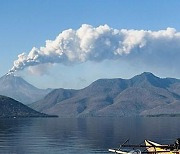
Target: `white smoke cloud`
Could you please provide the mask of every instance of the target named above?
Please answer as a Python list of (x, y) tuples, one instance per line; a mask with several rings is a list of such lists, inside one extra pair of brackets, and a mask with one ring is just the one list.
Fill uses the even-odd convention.
[(53, 63), (71, 64), (80, 63), (88, 61), (94, 61), (98, 62), (107, 59), (114, 59), (123, 58), (127, 60), (133, 60), (135, 59), (140, 61), (146, 65), (153, 65), (164, 66), (170, 65), (179, 64), (180, 50), (180, 32), (178, 32), (173, 28), (168, 28), (164, 30), (155, 31), (139, 30), (115, 29), (111, 28), (107, 25), (96, 27), (90, 25), (84, 24), (77, 30), (69, 29), (64, 31), (57, 36), (55, 40), (47, 40), (44, 47), (37, 48), (33, 47), (31, 51), (28, 54), (24, 53), (18, 55), (18, 59), (14, 61), (14, 65), (10, 71), (10, 73), (25, 69), (26, 67), (33, 66), (41, 64), (55, 64)]
[(52, 64), (48, 64), (50, 63), (46, 64), (41, 64), (34, 66), (29, 66), (27, 70), (28, 70), (28, 74), (33, 75), (39, 75), (37, 76), (48, 75), (49, 73), (49, 71), (52, 66)]

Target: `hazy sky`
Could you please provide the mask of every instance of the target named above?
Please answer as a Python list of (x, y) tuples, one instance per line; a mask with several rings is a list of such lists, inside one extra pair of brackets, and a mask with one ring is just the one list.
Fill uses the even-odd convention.
[[(116, 77), (128, 78), (145, 71), (150, 71), (159, 76), (166, 77), (166, 76), (180, 78), (179, 60), (180, 56), (180, 15), (179, 11), (180, 5), (180, 0), (175, 0), (171, 1), (167, 0), (152, 0), (148, 1), (136, 0), (132, 1), (126, 0), (66, 0), (62, 1), (56, 0), (0, 0), (0, 76), (6, 74), (13, 66), (13, 62), (18, 59), (18, 55), (25, 52), (26, 56), (17, 67), (23, 66), (23, 70), (16, 73), (37, 87), (46, 88), (50, 87), (55, 88), (81, 88), (86, 86), (96, 79), (103, 78), (118, 78)], [(61, 50), (56, 48), (59, 44), (52, 43), (48, 46), (45, 40), (56, 40), (53, 42), (62, 44), (62, 40), (66, 40), (66, 43), (63, 47), (64, 55), (63, 60), (56, 59), (57, 56), (62, 54)], [(30, 56), (27, 56), (34, 46), (37, 49), (32, 52), (31, 57), (36, 58), (33, 64), (28, 61)], [(24, 64), (28, 66), (31, 64), (37, 66), (28, 67), (24, 67)], [(74, 29), (71, 31), (62, 32), (68, 29)], [(55, 47), (55, 52), (50, 49)], [(39, 48), (46, 46), (44, 49)], [(47, 60), (48, 64), (45, 63)]]

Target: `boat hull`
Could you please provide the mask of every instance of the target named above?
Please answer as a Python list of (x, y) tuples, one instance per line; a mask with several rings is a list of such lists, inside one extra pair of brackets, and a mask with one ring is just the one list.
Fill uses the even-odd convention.
[[(168, 145), (164, 145), (153, 142), (149, 140), (145, 140), (145, 145), (148, 147), (146, 148), (149, 153), (155, 154), (159, 153), (157, 154), (180, 154), (180, 150), (174, 151), (169, 150), (171, 149), (165, 149), (160, 147), (163, 146), (161, 147), (166, 146)], [(153, 146), (154, 147), (149, 147), (149, 146)]]

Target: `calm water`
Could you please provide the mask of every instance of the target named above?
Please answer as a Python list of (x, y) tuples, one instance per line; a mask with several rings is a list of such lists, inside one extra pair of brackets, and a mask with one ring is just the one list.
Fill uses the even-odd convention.
[(108, 153), (107, 148), (117, 147), (121, 143), (128, 138), (134, 143), (141, 143), (145, 139), (150, 139), (158, 142), (165, 143), (169, 143), (173, 142), (173, 139), (180, 137), (180, 118), (87, 118), (83, 119), (59, 118), (49, 118), (45, 119), (37, 118), (33, 118), (29, 119), (0, 119), (0, 153), (4, 154), (8, 153), (13, 154), (13, 153), (24, 154), (36, 153), (59, 154), (77, 154)]

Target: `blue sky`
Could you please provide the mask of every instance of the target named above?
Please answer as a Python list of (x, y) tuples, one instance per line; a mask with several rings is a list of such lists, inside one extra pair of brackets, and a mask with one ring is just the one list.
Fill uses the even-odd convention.
[[(45, 45), (45, 41), (49, 39), (54, 40), (58, 34), (65, 30), (70, 28), (77, 29), (83, 24), (89, 24), (95, 27), (106, 24), (113, 28), (120, 29), (127, 29), (148, 30), (157, 31), (168, 27), (172, 27), (179, 31), (180, 31), (180, 12), (179, 14), (180, 0), (175, 0), (171, 1), (165, 0), (155, 0), (145, 1), (137, 0), (133, 1), (127, 0), (75, 0), (77, 1), (69, 0), (30, 0), (32, 1), (24, 0), (0, 0), (0, 54), (1, 52), (0, 61), (0, 76), (4, 75), (13, 65), (13, 61), (16, 60), (18, 55), (23, 52), (27, 53), (34, 47), (38, 48)], [(116, 60), (107, 60), (100, 62), (87, 62), (71, 66), (65, 66), (62, 64), (55, 64), (55, 66), (51, 66), (49, 70), (43, 75), (38, 75), (30, 74), (25, 70), (20, 72), (21, 76), (31, 83), (39, 87), (44, 88), (50, 87), (79, 88), (85, 87), (93, 81), (99, 78), (111, 78), (118, 77), (129, 78), (136, 74), (146, 71), (151, 71), (156, 74), (163, 77), (167, 76), (180, 78), (180, 73), (173, 69), (169, 70), (165, 68), (153, 65), (151, 66), (138, 65), (132, 66), (132, 63), (128, 63), (124, 60), (120, 61)]]

